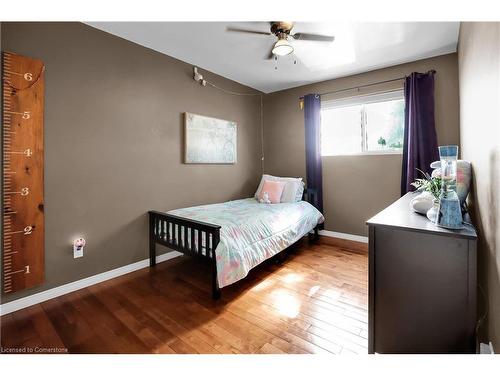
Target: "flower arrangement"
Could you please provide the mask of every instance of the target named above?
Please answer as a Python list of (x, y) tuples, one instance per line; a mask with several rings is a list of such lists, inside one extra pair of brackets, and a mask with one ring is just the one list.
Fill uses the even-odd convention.
[(419, 178), (414, 181), (411, 185), (415, 187), (419, 191), (426, 191), (432, 194), (435, 200), (438, 200), (440, 195), (441, 190), (442, 180), (440, 176), (433, 177), (427, 173), (417, 168), (417, 170), (426, 178)]

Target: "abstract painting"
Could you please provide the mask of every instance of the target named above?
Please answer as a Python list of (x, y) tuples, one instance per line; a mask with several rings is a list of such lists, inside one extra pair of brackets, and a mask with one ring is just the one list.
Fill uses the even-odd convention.
[(212, 164), (235, 164), (237, 159), (237, 126), (236, 122), (218, 119), (194, 114), (185, 112), (185, 163)]

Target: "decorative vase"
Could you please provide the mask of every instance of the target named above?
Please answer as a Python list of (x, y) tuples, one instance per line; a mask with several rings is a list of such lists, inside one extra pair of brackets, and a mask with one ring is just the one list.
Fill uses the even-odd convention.
[(441, 178), (442, 182), (441, 186), (441, 190), (439, 198), (439, 206), (437, 218), (435, 220), (436, 225), (450, 229), (460, 229), (463, 227), (462, 220), (462, 216), (460, 200), (457, 193), (457, 166), (458, 146), (442, 146), (438, 148), (441, 161)]
[[(472, 170), (471, 163), (467, 161), (463, 160), (457, 160), (456, 167), (456, 190), (462, 206), (465, 202), (467, 197), (470, 190), (471, 181), (472, 175)], [(441, 161), (434, 161), (430, 166), (434, 169), (432, 173), (432, 177), (441, 177)]]

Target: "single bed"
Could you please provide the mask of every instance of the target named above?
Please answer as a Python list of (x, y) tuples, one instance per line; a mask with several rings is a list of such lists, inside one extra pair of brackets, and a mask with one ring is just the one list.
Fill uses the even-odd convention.
[(323, 215), (311, 204), (315, 202), (316, 195), (314, 190), (310, 189), (304, 192), (304, 200), (292, 203), (262, 204), (252, 197), (223, 203), (184, 208), (166, 212), (150, 211), (150, 226), (149, 230), (150, 240), (150, 266), (156, 265), (156, 243), (161, 244), (185, 254), (204, 259), (210, 262), (212, 269), (212, 292), (214, 300), (220, 298), (220, 289), (244, 278), (252, 268), (282, 251), (306, 235), (312, 240), (318, 239), (318, 225), (324, 221)]

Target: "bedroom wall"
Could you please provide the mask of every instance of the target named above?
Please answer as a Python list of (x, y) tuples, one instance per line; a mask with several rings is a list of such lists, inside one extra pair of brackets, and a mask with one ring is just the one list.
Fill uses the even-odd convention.
[(486, 290), (488, 301), (485, 305), (483, 295), (479, 295), (480, 304), (479, 315), (483, 315), (486, 305), (488, 308), (488, 322), (481, 327), (483, 338), (490, 338), (497, 354), (500, 350), (500, 202), (500, 53), (500, 23), (462, 23), (460, 28), (459, 45), (460, 123), (462, 157), (472, 163), (473, 173), (473, 184), (469, 201), (474, 223), (478, 230), (478, 275), (480, 285)]
[[(433, 69), (437, 70), (435, 92), (436, 124), (439, 144), (459, 144), (459, 124), (457, 54), (449, 54), (443, 56), (427, 59), (351, 76), (280, 91), (265, 96), (264, 105), (264, 121), (265, 169), (266, 173), (284, 176), (301, 176), (305, 178), (305, 152), (303, 111), (298, 107), (298, 98), (309, 93), (321, 93), (401, 77), (415, 71), (424, 72)], [(323, 157), (323, 184), (325, 223), (325, 230), (367, 236), (366, 220), (400, 197), (401, 155), (372, 155), (370, 156), (333, 156)], [(359, 90), (360, 94), (402, 87), (403, 81)], [(353, 90), (341, 95), (352, 96)]]
[[(79, 23), (1, 23), (2, 49), (41, 59), (46, 63), (45, 156), (46, 281), (42, 286), (3, 297), (5, 302), (148, 258), (147, 211), (151, 209), (165, 210), (250, 196), (256, 189), (261, 172), (260, 154), (261, 150), (260, 97), (239, 97), (227, 95), (209, 87), (202, 87), (192, 80), (192, 66), (175, 59)], [(186, 165), (182, 163), (183, 115), (185, 111), (236, 121), (238, 125), (238, 163), (234, 165)], [(202, 71), (206, 78), (227, 89), (242, 92), (258, 92), (227, 79)], [(79, 234), (88, 239), (83, 258), (73, 259), (72, 240)]]

